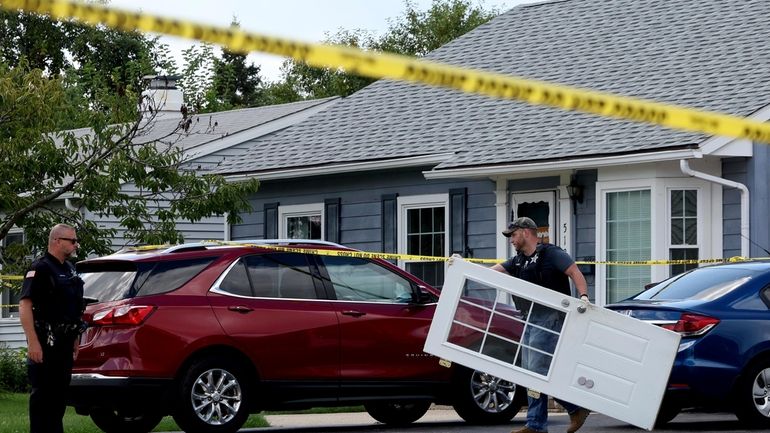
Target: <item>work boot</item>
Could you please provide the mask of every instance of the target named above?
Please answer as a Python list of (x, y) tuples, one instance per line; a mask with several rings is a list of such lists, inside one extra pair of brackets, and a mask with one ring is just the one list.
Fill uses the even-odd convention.
[(521, 429), (517, 430), (512, 430), (511, 433), (546, 433), (548, 432), (543, 432), (529, 428), (529, 427), (526, 426)]
[(567, 428), (567, 433), (574, 433), (578, 431), (582, 427), (590, 413), (589, 409), (581, 408), (574, 412), (569, 415), (570, 421), (570, 425), (568, 429)]

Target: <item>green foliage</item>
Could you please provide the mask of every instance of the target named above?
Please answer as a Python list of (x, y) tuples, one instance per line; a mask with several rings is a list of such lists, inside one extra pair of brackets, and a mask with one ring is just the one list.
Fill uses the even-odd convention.
[(5, 347), (0, 343), (0, 392), (28, 392), (29, 388), (27, 376), (27, 368), (26, 364), (27, 354), (26, 349), (12, 349)]
[[(423, 56), (493, 18), (499, 13), (495, 10), (486, 10), (479, 6), (474, 6), (470, 0), (434, 0), (430, 8), (425, 11), (417, 10), (415, 4), (406, 0), (405, 5), (406, 10), (398, 19), (391, 21), (388, 29), (382, 37), (376, 39), (368, 32), (361, 30), (342, 30), (331, 36), (327, 36), (325, 43), (344, 45), (375, 51), (383, 51), (416, 56)], [(290, 59), (285, 61), (282, 68), (284, 82), (266, 93), (277, 101), (280, 95), (288, 98), (287, 102), (293, 98), (312, 99), (338, 95), (347, 96), (372, 83), (373, 79), (353, 75), (337, 69), (312, 67)]]
[[(135, 137), (147, 135), (136, 106), (142, 89), (141, 76), (154, 68), (174, 67), (166, 58), (166, 49), (154, 50), (155, 42), (135, 33), (122, 33), (64, 23), (54, 23), (46, 18), (31, 15), (3, 13), (0, 18), (0, 155), (0, 241), (14, 227), (23, 228), (25, 235), (24, 249), (6, 249), (0, 258), (4, 273), (17, 274), (23, 271), (29, 258), (45, 250), (49, 228), (62, 221), (76, 227), (81, 241), (80, 256), (109, 254), (115, 228), (99, 226), (84, 217), (86, 209), (98, 215), (113, 215), (127, 231), (125, 237), (138, 243), (181, 242), (181, 235), (176, 229), (176, 221), (195, 222), (207, 217), (227, 213), (231, 222), (239, 221), (239, 212), (250, 210), (246, 197), (258, 188), (257, 180), (229, 185), (219, 176), (202, 176), (183, 170), (184, 154), (169, 138), (177, 131), (168, 130), (162, 140), (143, 143)], [(62, 37), (51, 41), (29, 41), (25, 39), (44, 38), (47, 31)], [(48, 45), (56, 42), (56, 50), (68, 52), (61, 61)], [(20, 30), (11, 26), (15, 20), (30, 24)], [(43, 55), (34, 58), (34, 48), (45, 49)], [(137, 191), (127, 192), (125, 185), (134, 186)], [(20, 48), (10, 47), (15, 43), (21, 44)], [(67, 128), (88, 127), (76, 130)]]
[(422, 11), (415, 9), (415, 4), (410, 1), (405, 1), (406, 10), (398, 21), (391, 22), (387, 32), (374, 47), (379, 50), (414, 56), (423, 56), (494, 18), (499, 12), (493, 9), (488, 11), (479, 6), (474, 6), (470, 0), (434, 0), (428, 10)]

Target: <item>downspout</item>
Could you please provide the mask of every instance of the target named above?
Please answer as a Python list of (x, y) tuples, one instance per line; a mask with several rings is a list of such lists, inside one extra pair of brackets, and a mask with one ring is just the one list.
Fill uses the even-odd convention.
[(710, 182), (715, 183), (732, 188), (736, 188), (740, 190), (740, 198), (741, 220), (740, 228), (741, 238), (741, 257), (750, 257), (750, 246), (749, 242), (750, 238), (749, 207), (749, 189), (743, 184), (701, 172), (696, 171), (691, 169), (687, 160), (682, 159), (680, 162), (680, 168), (683, 173), (689, 176), (705, 180)]

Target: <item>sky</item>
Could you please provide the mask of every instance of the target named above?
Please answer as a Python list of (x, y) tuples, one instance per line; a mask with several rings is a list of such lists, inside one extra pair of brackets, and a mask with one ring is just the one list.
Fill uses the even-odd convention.
[[(323, 40), (326, 34), (333, 34), (342, 29), (361, 29), (371, 31), (377, 36), (382, 35), (388, 27), (389, 22), (400, 17), (405, 9), (404, 0), (220, 0), (212, 1), (190, 0), (109, 0), (111, 6), (125, 10), (138, 11), (170, 18), (184, 19), (215, 26), (228, 26), (235, 16), (245, 31), (294, 39), (306, 42), (317, 42)], [(285, 58), (264, 54), (249, 55), (249, 61), (261, 66), (261, 75), (268, 81), (278, 81), (280, 77), (280, 66)], [(520, 4), (538, 2), (543, 0), (474, 0), (474, 4), (480, 5), (486, 9), (495, 8), (503, 12)], [(181, 69), (182, 63), (181, 51), (193, 45), (194, 41), (173, 37), (163, 37), (162, 41), (168, 44)], [(418, 10), (427, 10), (433, 0), (412, 0)]]

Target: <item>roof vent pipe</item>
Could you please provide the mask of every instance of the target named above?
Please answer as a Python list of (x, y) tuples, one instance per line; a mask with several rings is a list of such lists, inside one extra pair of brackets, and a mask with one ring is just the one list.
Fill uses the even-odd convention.
[(740, 226), (741, 240), (741, 257), (750, 257), (750, 244), (749, 201), (749, 190), (744, 184), (696, 171), (691, 169), (687, 160), (680, 160), (680, 168), (683, 173), (689, 176), (705, 180), (710, 182), (715, 183), (732, 188), (736, 188), (740, 190), (740, 196), (741, 222)]

